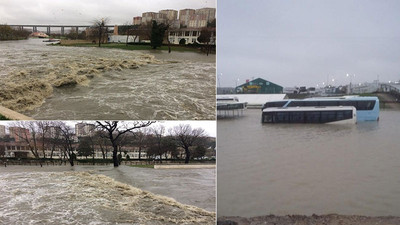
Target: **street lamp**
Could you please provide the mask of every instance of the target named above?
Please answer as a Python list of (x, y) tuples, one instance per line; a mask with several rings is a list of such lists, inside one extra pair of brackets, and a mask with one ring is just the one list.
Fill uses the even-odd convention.
[(352, 75), (354, 76), (347, 74), (346, 73), (346, 77), (349, 78), (350, 78), (349, 88), (348, 92), (349, 90), (349, 94), (352, 94), (352, 78), (354, 77), (355, 79), (355, 74)]

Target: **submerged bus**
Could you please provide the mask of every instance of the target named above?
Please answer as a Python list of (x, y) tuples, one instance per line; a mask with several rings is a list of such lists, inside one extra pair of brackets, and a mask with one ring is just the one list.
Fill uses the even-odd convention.
[(357, 116), (357, 121), (375, 121), (379, 120), (379, 99), (376, 97), (371, 97), (349, 96), (345, 96), (341, 97), (322, 97), (318, 98), (296, 99), (290, 99), (286, 100), (269, 102), (265, 103), (262, 109), (263, 111), (268, 108), (275, 107), (289, 108), (292, 107), (316, 107), (347, 106), (351, 106), (355, 107)]
[(316, 107), (270, 107), (263, 110), (262, 117), (262, 122), (265, 123), (324, 123), (347, 124), (355, 124), (357, 121), (357, 116), (355, 107), (351, 106), (318, 106)]

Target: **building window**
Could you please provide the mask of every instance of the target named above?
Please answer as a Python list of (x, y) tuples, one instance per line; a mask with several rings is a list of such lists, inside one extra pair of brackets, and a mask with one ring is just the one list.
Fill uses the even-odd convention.
[(192, 35), (195, 36), (197, 36), (197, 31), (193, 31)]
[(186, 31), (185, 34), (185, 36), (190, 36), (190, 31)]

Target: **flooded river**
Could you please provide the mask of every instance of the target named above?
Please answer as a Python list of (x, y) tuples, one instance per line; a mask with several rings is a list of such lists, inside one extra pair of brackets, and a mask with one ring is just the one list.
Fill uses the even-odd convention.
[(34, 166), (11, 166), (0, 169), (0, 188), (2, 192), (0, 196), (0, 224), (215, 224), (215, 170), (205, 169), (156, 170), (145, 168), (135, 168), (124, 166), (117, 168), (110, 166), (76, 166), (72, 168), (68, 166), (49, 166), (41, 168)]
[(261, 110), (246, 110), (243, 117), (234, 119), (218, 120), (218, 196), (218, 216), (258, 216), (272, 214), (278, 215), (297, 214), (305, 215), (334, 213), (352, 215), (379, 216), (400, 216), (400, 142), (399, 138), (400, 128), (400, 111), (381, 111), (379, 122), (361, 122), (355, 125), (292, 124), (260, 124)]
[(31, 39), (20, 41), (5, 41), (0, 43), (0, 104), (4, 106), (37, 119), (146, 119), (215, 119), (215, 55), (207, 56), (203, 54), (190, 52), (173, 52), (169, 54), (164, 51), (129, 51), (116, 49), (73, 47), (48, 46), (39, 39)]

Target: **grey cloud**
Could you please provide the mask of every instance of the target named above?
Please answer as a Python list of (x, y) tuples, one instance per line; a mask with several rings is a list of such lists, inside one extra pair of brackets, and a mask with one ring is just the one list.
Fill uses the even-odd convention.
[(34, 1), (26, 0), (2, 0), (0, 3), (0, 23), (15, 24), (27, 23), (32, 24), (38, 23), (41, 24), (70, 24), (85, 25), (92, 22), (94, 19), (98, 19), (104, 17), (108, 17), (111, 24), (123, 24), (127, 22), (131, 23), (134, 16), (141, 16), (142, 13), (148, 11), (158, 11), (164, 9), (173, 9), (178, 10), (186, 8), (216, 7), (215, 0), (164, 0), (150, 0), (144, 1), (120, 0), (116, 1), (104, 0), (86, 0), (82, 1), (62, 0), (38, 0)]
[(354, 81), (360, 82), (371, 81), (380, 76), (381, 81), (396, 80), (400, 79), (397, 63), (400, 57), (400, 47), (397, 43), (400, 36), (400, 1), (369, 1), (353, 0), (347, 1), (307, 0), (297, 1), (259, 0), (243, 1), (218, 1), (218, 12), (220, 16), (218, 22), (218, 73), (224, 73), (220, 79), (221, 85), (234, 86), (238, 77), (242, 81), (249, 78), (261, 76), (283, 86), (303, 85), (314, 86), (318, 83), (326, 82), (328, 76), (335, 79), (335, 84), (344, 84), (348, 83), (347, 73), (356, 74)]

